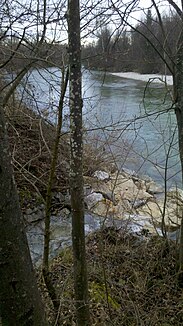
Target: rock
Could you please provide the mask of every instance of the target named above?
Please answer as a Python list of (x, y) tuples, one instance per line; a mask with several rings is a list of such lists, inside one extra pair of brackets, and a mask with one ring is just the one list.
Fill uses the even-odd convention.
[(120, 176), (119, 177), (116, 182), (116, 187), (114, 184), (114, 193), (116, 198), (118, 197), (119, 200), (127, 199), (132, 202), (135, 199), (142, 200), (153, 197), (143, 189), (138, 189), (138, 188), (134, 183), (132, 179), (125, 179)]
[(84, 187), (84, 196), (87, 196), (91, 193), (92, 189), (91, 185), (87, 184), (85, 184)]
[(129, 177), (128, 178), (133, 176), (138, 177), (137, 173), (133, 170), (127, 169), (128, 168), (123, 168), (122, 167), (121, 172), (125, 177)]
[(159, 221), (162, 217), (162, 202), (161, 204), (156, 202), (150, 201), (143, 206), (137, 209), (137, 214), (151, 218), (153, 222)]
[(104, 199), (102, 194), (100, 193), (94, 192), (85, 197), (85, 203), (86, 203), (89, 210), (93, 208), (96, 204)]
[(43, 209), (41, 204), (40, 206), (42, 207), (39, 207), (39, 205), (37, 206), (36, 206), (32, 208), (27, 208), (23, 213), (23, 217), (25, 222), (29, 224), (30, 223), (35, 223), (39, 222), (39, 221), (44, 219), (45, 215), (45, 211)]
[(138, 178), (132, 178), (132, 179), (134, 183), (137, 187), (139, 190), (143, 190), (146, 191), (146, 182), (145, 181)]
[(115, 203), (115, 196), (113, 192), (110, 192), (106, 193), (102, 191), (98, 191), (99, 194), (100, 192), (103, 196), (105, 200), (106, 199)]
[(92, 175), (99, 180), (105, 181), (103, 180), (109, 180), (110, 178), (110, 177), (109, 173), (108, 173), (104, 171), (94, 171), (96, 172)]
[(60, 202), (60, 203), (65, 201), (65, 196), (60, 192), (54, 192), (52, 195), (52, 200), (54, 200)]
[[(171, 228), (181, 224), (182, 212), (182, 205), (176, 205), (178, 204), (170, 199), (167, 199), (167, 201), (165, 207), (165, 212), (164, 221), (166, 226)], [(139, 209), (137, 210), (138, 214), (149, 216), (151, 217), (153, 222), (157, 225), (161, 225), (164, 207), (164, 203), (163, 199), (161, 199), (153, 202), (149, 202), (145, 205)]]
[(147, 216), (145, 216), (137, 214), (133, 214), (127, 215), (127, 213), (124, 217), (125, 220), (128, 221), (128, 222), (130, 226), (132, 231), (136, 233), (140, 232), (145, 229), (152, 233), (155, 233), (156, 231), (154, 226), (152, 222), (152, 219)]
[(27, 208), (25, 211), (25, 215), (29, 215), (33, 214), (33, 209), (31, 208)]
[(150, 176), (146, 175), (143, 175), (142, 174), (141, 179), (147, 183), (149, 183), (153, 181), (153, 180)]
[(93, 190), (92, 193), (85, 197), (85, 201), (88, 207), (92, 212), (101, 216), (112, 216), (119, 219), (122, 219), (125, 212), (131, 213), (135, 213), (135, 210), (146, 203), (146, 201), (153, 198), (153, 196), (146, 192), (146, 188), (145, 184), (146, 183), (135, 177), (134, 177), (136, 182), (138, 182), (138, 187), (134, 182), (132, 178), (128, 178), (118, 171), (110, 175), (108, 180), (100, 180), (93, 178), (85, 177), (85, 184), (87, 185), (91, 184)]
[(181, 202), (182, 202), (183, 205), (183, 190), (175, 187), (173, 187), (171, 188), (170, 189), (167, 194), (169, 198), (175, 199), (176, 201)]
[(143, 206), (147, 203), (147, 199), (139, 199), (141, 200), (136, 199), (135, 200), (131, 202), (131, 204), (134, 209), (138, 209), (138, 208)]
[(180, 228), (178, 228), (178, 229), (172, 232), (169, 232), (167, 233), (167, 237), (171, 240), (178, 242), (180, 242), (180, 234), (181, 236)]
[[(86, 196), (86, 202), (89, 209), (94, 213), (98, 215), (107, 217), (107, 216), (123, 220), (125, 213), (137, 215), (141, 216), (141, 217), (150, 219), (154, 225), (161, 225), (164, 208), (163, 188), (154, 182), (151, 178), (141, 179), (139, 177), (134, 171), (124, 169), (121, 173), (118, 171), (110, 175), (103, 171), (96, 171), (95, 178), (85, 179), (85, 183), (91, 185), (93, 193)], [(165, 224), (169, 227), (180, 225), (183, 207), (183, 191), (179, 189), (173, 188), (167, 193), (167, 197), (165, 211)], [(157, 195), (161, 193), (161, 197)]]
[(155, 194), (163, 193), (164, 191), (163, 187), (157, 184), (153, 181), (149, 181), (151, 182), (146, 182), (146, 191), (150, 194), (152, 195)]
[[(103, 181), (96, 179), (98, 178), (90, 177), (86, 177), (85, 175), (84, 180), (85, 184), (87, 188), (89, 191), (88, 195), (93, 192), (98, 192), (107, 194), (112, 193), (112, 185), (110, 181), (110, 180), (106, 182), (107, 181)], [(90, 184), (90, 188), (89, 190), (89, 186)], [(87, 191), (86, 192), (87, 194)]]
[(60, 212), (61, 217), (64, 218), (68, 218), (69, 217), (71, 212), (70, 211), (69, 209), (65, 207), (66, 208), (63, 208)]
[(125, 206), (125, 208), (120, 204), (119, 203), (116, 207), (111, 201), (103, 199), (103, 201), (98, 202), (94, 207), (93, 205), (92, 211), (94, 214), (105, 217), (111, 217), (117, 219), (122, 219), (124, 213), (127, 209)]

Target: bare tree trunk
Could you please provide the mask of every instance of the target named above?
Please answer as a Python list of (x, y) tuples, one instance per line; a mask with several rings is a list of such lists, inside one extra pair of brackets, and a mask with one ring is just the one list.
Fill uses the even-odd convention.
[[(183, 30), (181, 30), (177, 46), (177, 57), (176, 68), (176, 72), (174, 80), (174, 93), (176, 105), (175, 111), (177, 120), (178, 129), (179, 151), (180, 159), (181, 163), (182, 177), (182, 183), (183, 181)], [(179, 257), (179, 270), (182, 280), (182, 284), (183, 282), (183, 233), (182, 235), (183, 227), (183, 219), (181, 222), (181, 229)]]
[(82, 132), (82, 106), (81, 83), (81, 55), (80, 32), (80, 13), (79, 0), (68, 0), (68, 23), (69, 45), (69, 57), (70, 79), (70, 130), (71, 162), (70, 189), (71, 193), (72, 223), (72, 237), (73, 247), (74, 269), (74, 277), (75, 293), (77, 316), (77, 324), (80, 326), (90, 325), (89, 318), (88, 293), (87, 270), (86, 264), (85, 249), (84, 215), (83, 175), (83, 155)]
[(11, 164), (11, 159), (8, 146), (8, 142), (4, 117), (3, 110), (2, 99), (0, 99), (0, 313), (3, 325), (12, 326), (29, 325), (38, 326), (47, 325), (43, 309), (34, 274), (29, 250), (20, 209), (18, 195), (13, 176), (13, 172)]
[(65, 70), (63, 66), (62, 73), (62, 79), (61, 92), (58, 109), (58, 120), (53, 150), (49, 177), (46, 196), (45, 219), (44, 242), (43, 259), (43, 263), (42, 270), (46, 286), (53, 303), (55, 310), (58, 311), (59, 307), (59, 302), (57, 297), (56, 292), (51, 280), (49, 270), (49, 263), (50, 241), (50, 223), (51, 211), (52, 191), (53, 181), (54, 179), (59, 150), (59, 143), (61, 134), (62, 122), (63, 111), (64, 101), (66, 91), (68, 82), (68, 69), (65, 77)]

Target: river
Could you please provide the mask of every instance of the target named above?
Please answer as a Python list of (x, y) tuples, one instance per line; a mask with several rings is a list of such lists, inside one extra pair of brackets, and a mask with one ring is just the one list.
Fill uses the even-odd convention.
[[(83, 92), (84, 104), (83, 108), (84, 126), (86, 133), (94, 145), (99, 147), (103, 151), (113, 153), (115, 159), (120, 169), (124, 167), (135, 171), (141, 175), (147, 174), (157, 182), (164, 183), (165, 175), (165, 167), (167, 167), (167, 178), (169, 187), (181, 184), (180, 167), (178, 152), (176, 122), (174, 111), (170, 110), (171, 103), (169, 91), (160, 84), (152, 84), (147, 87), (146, 82), (118, 77), (111, 74), (94, 71), (83, 70)], [(56, 122), (56, 114), (59, 96), (61, 75), (59, 69), (53, 68), (49, 68), (46, 70), (41, 69), (32, 71), (24, 81), (24, 86), (26, 83), (26, 91), (22, 94), (22, 88), (20, 89), (21, 93), (25, 102), (54, 123)], [(68, 93), (67, 91), (64, 108), (64, 129), (68, 128), (68, 117), (69, 113), (68, 104)]]

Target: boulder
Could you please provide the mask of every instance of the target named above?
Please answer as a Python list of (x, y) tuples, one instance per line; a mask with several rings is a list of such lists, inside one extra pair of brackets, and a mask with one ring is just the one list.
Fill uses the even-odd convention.
[(163, 193), (164, 191), (163, 187), (157, 184), (153, 181), (149, 181), (151, 182), (146, 182), (146, 190), (148, 193), (154, 195), (152, 194), (156, 194)]
[(92, 193), (85, 197), (85, 202), (88, 208), (88, 209), (93, 211), (93, 209), (96, 205), (96, 204), (104, 199), (102, 194), (101, 193), (93, 192)]
[(69, 209), (65, 207), (66, 208), (61, 209), (60, 214), (60, 215), (64, 220), (66, 218), (67, 220), (68, 216), (69, 218), (71, 213)]
[[(164, 222), (167, 227), (175, 227), (181, 224), (182, 212), (182, 205), (179, 205), (175, 200), (170, 197), (167, 197), (165, 208)], [(160, 225), (162, 221), (162, 218), (164, 210), (164, 202), (163, 198), (159, 199), (155, 200), (157, 201), (150, 201), (145, 205), (137, 210), (137, 213), (143, 215), (151, 217), (153, 222), (157, 225)]]
[(26, 224), (36, 223), (42, 220), (44, 220), (45, 214), (45, 212), (43, 206), (45, 205), (39, 205), (31, 208), (30, 207), (24, 210), (23, 215), (24, 220)]
[(181, 204), (182, 203), (183, 205), (183, 190), (175, 187), (173, 187), (167, 192), (167, 196), (172, 199), (173, 199)]
[(137, 173), (133, 170), (128, 169), (126, 168), (122, 168), (121, 173), (121, 174), (127, 178), (129, 178), (133, 176), (136, 177), (138, 177)]
[(137, 233), (142, 231), (142, 230), (146, 231), (145, 230), (151, 233), (153, 233), (157, 232), (153, 223), (152, 224), (152, 220), (150, 217), (137, 214), (131, 214), (129, 215), (125, 214), (124, 219), (128, 222), (130, 226), (132, 231)]
[(109, 173), (108, 173), (104, 171), (95, 171), (93, 175), (95, 179), (96, 178), (99, 180), (106, 181), (104, 180), (109, 180), (110, 176)]
[(130, 201), (134, 201), (136, 199), (142, 199), (142, 200), (153, 197), (148, 193), (147, 193), (145, 188), (139, 189), (132, 179), (127, 179), (125, 178), (121, 175), (119, 175), (117, 179), (113, 182), (113, 186), (114, 190), (115, 198), (118, 198), (118, 200), (122, 200), (126, 199)]
[[(122, 205), (121, 203), (117, 205), (114, 205), (114, 203), (108, 200), (107, 200), (103, 199), (105, 200), (99, 202), (92, 208), (92, 212), (97, 215), (105, 217), (110, 217), (114, 219), (123, 219), (125, 212), (129, 210), (128, 209), (125, 205)], [(128, 201), (127, 204), (128, 206)]]
[(154, 225), (161, 225), (163, 212), (165, 212), (164, 221), (167, 226), (173, 227), (180, 225), (183, 211), (183, 191), (179, 189), (173, 188), (167, 193), (166, 200), (166, 206), (164, 211), (164, 198), (163, 187), (157, 184), (150, 178), (142, 179), (133, 171), (125, 170), (121, 172), (119, 171), (109, 174), (103, 171), (96, 171), (93, 178), (85, 177), (85, 184), (91, 185), (92, 193), (86, 196), (85, 199), (87, 206), (92, 212), (98, 215), (112, 217), (118, 219), (123, 219), (126, 213), (134, 215), (138, 215), (144, 218), (150, 219)]

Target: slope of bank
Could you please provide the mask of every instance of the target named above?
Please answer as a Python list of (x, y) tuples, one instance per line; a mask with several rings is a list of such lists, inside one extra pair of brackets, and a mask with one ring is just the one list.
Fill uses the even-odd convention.
[[(168, 231), (173, 231), (179, 228), (183, 204), (183, 195), (181, 191), (175, 188), (168, 192), (165, 200), (164, 192), (163, 188), (155, 183), (151, 178), (147, 177), (141, 178), (133, 171), (124, 170), (118, 171), (114, 163), (109, 155), (99, 149), (93, 148), (89, 141), (84, 148), (84, 188), (86, 213), (85, 218), (85, 228), (87, 232), (98, 230), (103, 221), (112, 222), (119, 226), (122, 225), (124, 220), (132, 227), (134, 231), (143, 229), (147, 232), (154, 233), (161, 227), (162, 216)], [(8, 117), (9, 125), (9, 136), (12, 152), (12, 160), (19, 192), (24, 219), (26, 223), (30, 247), (32, 254), (35, 263), (39, 262), (42, 256), (45, 210), (44, 204), (51, 159), (51, 155), (54, 142), (55, 132), (55, 127), (51, 125), (40, 117), (24, 107), (9, 113)], [(51, 257), (55, 256), (63, 246), (70, 244), (71, 238), (71, 229), (69, 183), (69, 138), (67, 134), (62, 134), (60, 144), (58, 162), (52, 190), (51, 225), (51, 232), (52, 236), (51, 245)]]
[[(116, 167), (108, 162), (106, 157), (95, 151), (90, 146), (85, 149), (84, 167), (85, 181), (85, 203), (88, 209), (104, 217), (101, 230), (93, 232), (87, 239), (87, 255), (90, 303), (92, 325), (122, 325), (127, 326), (138, 325), (165, 326), (182, 325), (183, 321), (182, 304), (182, 287), (179, 283), (176, 267), (178, 248), (175, 243), (158, 236), (150, 236), (146, 224), (143, 233), (129, 232), (126, 227), (104, 227), (107, 215), (111, 215), (111, 222), (115, 218), (122, 224), (122, 218), (126, 213), (135, 216), (139, 209), (143, 209), (151, 215), (152, 206), (156, 198), (155, 194), (159, 194), (163, 191), (148, 178), (144, 180), (140, 179), (136, 174), (129, 171), (117, 171)], [(31, 225), (35, 244), (36, 238), (35, 231), (38, 226), (37, 215), (40, 207), (41, 215), (41, 225), (44, 226), (44, 205), (40, 198), (44, 197), (50, 165), (51, 150), (53, 145), (55, 132), (54, 127), (26, 109), (26, 107), (7, 114), (9, 125), (9, 136), (12, 153), (12, 159), (15, 170), (15, 174), (18, 185), (24, 217), (27, 211), (28, 223)], [(69, 152), (68, 135), (61, 135), (60, 151), (53, 191), (52, 214), (57, 224), (55, 231), (58, 238), (59, 248), (53, 248), (53, 250), (59, 249), (60, 254), (52, 261), (50, 268), (52, 280), (58, 294), (60, 310), (57, 314), (58, 325), (76, 325), (73, 292), (73, 269), (72, 252), (70, 247), (61, 250), (61, 236), (58, 224), (62, 222), (63, 206), (66, 202), (64, 197), (68, 190)], [(40, 285), (46, 306), (49, 320), (53, 320), (54, 312), (52, 304), (49, 300), (47, 292), (44, 287), (40, 275)], [(174, 204), (175, 210), (178, 204), (182, 208), (182, 197), (175, 191), (170, 207)], [(69, 209), (65, 207), (65, 227), (63, 236), (65, 236), (69, 220)], [(38, 197), (33, 195), (38, 191)], [(176, 215), (176, 209), (172, 214)], [(162, 206), (159, 211), (162, 213)], [(43, 233), (43, 229), (39, 230)]]
[[(93, 233), (88, 239), (86, 249), (88, 268), (89, 292), (89, 301), (91, 317), (91, 325), (95, 325), (106, 326), (110, 325), (121, 326), (145, 325), (158, 326), (175, 326), (182, 325), (183, 321), (182, 302), (182, 289), (178, 281), (176, 269), (176, 261), (177, 249), (175, 243), (165, 241), (164, 239), (156, 236), (151, 238), (145, 237), (143, 239), (137, 235), (127, 233), (125, 229), (116, 229), (113, 227)], [(76, 324), (73, 287), (73, 269), (72, 252), (70, 248), (67, 248), (53, 261), (50, 267), (53, 282), (58, 294), (60, 305), (59, 313), (57, 315), (58, 325), (64, 325), (68, 326)], [(47, 314), (51, 320), (54, 316), (54, 311), (43, 286), (42, 291), (47, 307)]]

